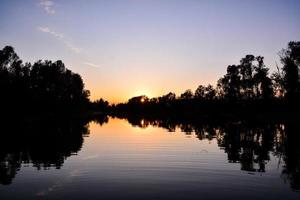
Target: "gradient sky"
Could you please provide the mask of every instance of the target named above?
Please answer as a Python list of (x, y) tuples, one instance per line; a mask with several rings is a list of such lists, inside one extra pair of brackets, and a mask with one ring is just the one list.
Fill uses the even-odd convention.
[(278, 52), (292, 40), (300, 40), (300, 0), (207, 0), (107, 0), (103, 1), (94, 0), (0, 0), (0, 49), (7, 45), (12, 45), (23, 60), (32, 62), (41, 59), (62, 60), (69, 69), (82, 75), (87, 89), (91, 90), (91, 99), (102, 97), (112, 102), (122, 102), (135, 95), (145, 94), (151, 97), (161, 95), (171, 91), (178, 95), (186, 89), (195, 90), (199, 84), (215, 84), (218, 78), (225, 74), (226, 68), (229, 64), (237, 64), (241, 58), (247, 54), (263, 55), (267, 66), (273, 71), (278, 61)]

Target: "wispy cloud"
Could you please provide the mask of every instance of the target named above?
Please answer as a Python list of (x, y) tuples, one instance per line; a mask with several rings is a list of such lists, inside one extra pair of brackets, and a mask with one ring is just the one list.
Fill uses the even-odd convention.
[(83, 64), (88, 66), (96, 68), (100, 68), (98, 65), (90, 62), (84, 62)]
[(50, 0), (39, 0), (39, 4), (47, 13), (52, 15), (56, 13), (55, 9), (54, 8), (54, 2)]
[(38, 27), (37, 29), (42, 32), (51, 34), (53, 36), (58, 39), (62, 40), (64, 37), (64, 35), (56, 32), (55, 31), (51, 31), (48, 27)]
[(82, 49), (73, 45), (72, 43), (67, 41), (63, 41), (64, 43), (72, 52), (77, 53), (77, 54), (82, 52)]
[(53, 31), (48, 27), (37, 27), (37, 30), (41, 32), (49, 34), (55, 38), (60, 41), (70, 50), (75, 53), (81, 53), (82, 49), (78, 47), (77, 47), (72, 43), (66, 39), (66, 38), (63, 34)]

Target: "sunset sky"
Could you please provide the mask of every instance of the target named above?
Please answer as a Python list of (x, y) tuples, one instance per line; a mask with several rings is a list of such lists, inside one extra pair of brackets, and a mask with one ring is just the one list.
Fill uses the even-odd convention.
[(171, 91), (180, 94), (186, 89), (195, 90), (199, 84), (216, 83), (217, 79), (224, 74), (229, 64), (237, 64), (241, 58), (247, 54), (263, 55), (267, 66), (273, 71), (278, 62), (278, 52), (292, 40), (300, 40), (300, 0), (259, 0), (255, 1), (231, 0), (121, 0), (75, 0), (0, 0), (0, 46), (1, 50), (5, 45), (12, 45), (23, 60), (33, 62), (39, 59), (62, 60), (68, 68), (82, 76), (87, 88), (91, 91), (91, 99), (103, 98), (112, 102), (122, 102), (133, 96), (144, 94), (151, 97), (161, 95)]

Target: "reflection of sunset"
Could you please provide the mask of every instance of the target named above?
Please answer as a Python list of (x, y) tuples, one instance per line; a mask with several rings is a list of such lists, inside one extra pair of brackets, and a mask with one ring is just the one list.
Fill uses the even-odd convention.
[(146, 126), (145, 120), (141, 120), (140, 124), (145, 126), (144, 128), (134, 127), (125, 120), (114, 118), (110, 118), (108, 123), (101, 126), (92, 122), (89, 126), (91, 134), (90, 137), (86, 138), (88, 144), (84, 144), (89, 148), (92, 148), (91, 151), (97, 149), (97, 153), (98, 152), (116, 151), (114, 152), (135, 151), (154, 150), (159, 147), (166, 146), (170, 146), (171, 150), (176, 151), (186, 151), (190, 148), (197, 148), (204, 149), (210, 151), (217, 146), (216, 140), (212, 141), (206, 140), (200, 140), (195, 137), (186, 137), (185, 133), (181, 132), (178, 128), (175, 132), (169, 132), (162, 128), (154, 127), (150, 125)]

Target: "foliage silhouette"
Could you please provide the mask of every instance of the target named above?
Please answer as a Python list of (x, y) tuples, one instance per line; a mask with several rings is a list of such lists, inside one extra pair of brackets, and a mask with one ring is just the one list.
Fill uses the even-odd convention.
[(218, 80), (216, 88), (209, 84), (208, 86), (199, 85), (195, 91), (188, 89), (178, 97), (173, 93), (169, 93), (160, 97), (150, 98), (143, 96), (133, 97), (126, 103), (119, 104), (110, 107), (110, 112), (112, 116), (128, 116), (132, 115), (147, 116), (153, 116), (157, 115), (166, 116), (174, 116), (179, 115), (187, 117), (196, 118), (200, 116), (205, 117), (206, 115), (228, 117), (234, 115), (238, 117), (247, 115), (252, 116), (267, 113), (271, 114), (289, 113), (296, 116), (299, 111), (298, 100), (300, 100), (300, 79), (299, 75), (300, 55), (300, 42), (290, 42), (287, 48), (281, 51), (280, 57), (283, 65), (282, 69), (278, 69), (278, 71), (270, 75), (269, 69), (264, 63), (264, 57), (260, 56), (248, 55), (241, 59), (239, 65), (229, 65), (225, 75)]
[(150, 98), (144, 95), (130, 98), (128, 102), (115, 105), (111, 105), (106, 101), (102, 99), (90, 102), (89, 98), (89, 91), (84, 88), (84, 84), (80, 75), (66, 69), (62, 61), (38, 61), (33, 64), (27, 63), (24, 64), (15, 52), (13, 48), (9, 46), (4, 47), (0, 52), (0, 89), (1, 95), (0, 102), (0, 106), (2, 110), (10, 112), (19, 111), (29, 112), (38, 111), (69, 111), (89, 109), (93, 112), (105, 114), (110, 113), (113, 115), (122, 115), (132, 113), (146, 115), (174, 115), (178, 114), (196, 116), (210, 113), (213, 115), (219, 112), (233, 114), (239, 113), (272, 112), (287, 111), (297, 112), (299, 111), (297, 102), (300, 98), (300, 83), (299, 79), (300, 51), (300, 42), (289, 42), (288, 47), (280, 52), (280, 57), (283, 67), (271, 75), (269, 73), (269, 69), (264, 63), (264, 57), (260, 56), (248, 55), (241, 59), (239, 65), (229, 65), (225, 75), (218, 80), (216, 87), (209, 85), (205, 86), (201, 85), (194, 92), (189, 89), (176, 98), (176, 94), (171, 92), (160, 97)]
[(65, 66), (62, 61), (53, 62), (48, 60), (44, 61), (39, 60), (33, 64), (27, 63), (24, 64), (19, 58), (12, 47), (6, 46), (0, 52), (0, 93), (1, 91), (0, 105), (2, 110), (15, 111), (29, 111), (29, 112), (42, 110), (55, 111), (81, 109), (89, 103), (89, 91), (84, 89), (84, 84), (80, 75), (73, 72), (65, 68)]
[(286, 97), (290, 100), (291, 100), (295, 101), (299, 99), (300, 89), (299, 73), (300, 59), (300, 42), (289, 42), (288, 47), (287, 49), (283, 49), (281, 52), (280, 58), (283, 65), (283, 89), (284, 87), (286, 93)]

